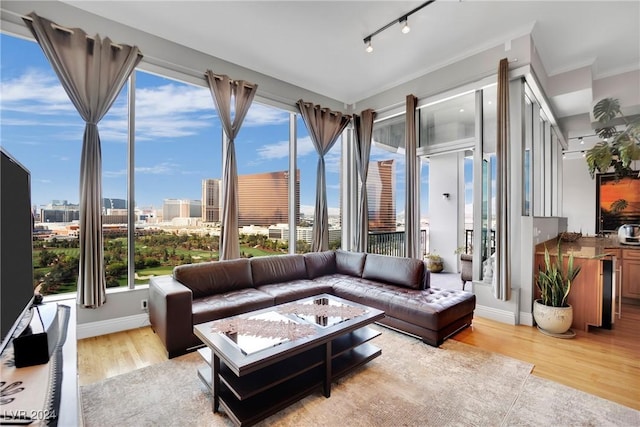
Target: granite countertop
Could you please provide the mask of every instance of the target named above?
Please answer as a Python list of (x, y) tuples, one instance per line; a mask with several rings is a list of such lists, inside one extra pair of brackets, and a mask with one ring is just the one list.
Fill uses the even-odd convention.
[[(560, 249), (566, 254), (573, 252), (575, 258), (590, 258), (601, 257), (607, 254), (607, 249), (629, 249), (640, 250), (640, 245), (625, 245), (620, 243), (617, 238), (587, 237), (582, 237), (574, 242), (563, 242)], [(551, 256), (557, 254), (557, 239), (553, 239), (548, 241), (541, 243), (536, 246), (536, 254), (544, 254), (545, 242)]]

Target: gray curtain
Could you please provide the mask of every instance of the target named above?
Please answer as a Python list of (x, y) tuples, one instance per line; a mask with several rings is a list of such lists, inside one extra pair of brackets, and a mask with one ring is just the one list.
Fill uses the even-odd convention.
[(372, 136), (373, 127), (373, 123), (376, 114), (372, 109), (368, 109), (361, 112), (361, 116), (355, 115), (353, 117), (355, 136), (355, 146), (356, 167), (360, 182), (359, 190), (358, 211), (356, 221), (355, 250), (359, 252), (366, 252), (368, 244), (369, 219), (368, 212), (367, 187), (366, 188)]
[(350, 121), (350, 116), (299, 100), (297, 104), (299, 110), (307, 128), (314, 146), (319, 156), (317, 168), (316, 200), (315, 205), (312, 245), (312, 251), (322, 251), (328, 249), (328, 215), (326, 191), (325, 164), (324, 156), (331, 149)]
[(405, 131), (406, 139), (405, 150), (406, 172), (405, 222), (405, 235), (406, 257), (411, 258), (420, 258), (419, 214), (418, 212), (419, 202), (419, 196), (417, 192), (418, 185), (417, 184), (418, 177), (417, 156), (416, 123), (415, 119), (417, 99), (414, 95), (407, 95), (406, 100), (406, 126)]
[[(257, 85), (240, 80), (236, 82), (225, 75), (216, 75), (211, 70), (207, 70), (206, 77), (219, 116), (226, 136), (226, 153), (223, 164), (223, 200), (220, 243), (220, 260), (236, 259), (240, 257), (238, 229), (238, 188), (237, 168), (234, 141), (241, 127), (243, 121), (251, 105), (257, 89)], [(231, 114), (231, 100), (233, 96), (234, 102), (234, 116), (232, 121)]]
[(505, 57), (499, 64), (497, 90), (497, 148), (496, 152), (497, 164), (497, 172), (496, 193), (497, 205), (496, 220), (497, 224), (496, 261), (496, 268), (494, 272), (494, 296), (500, 300), (508, 300), (510, 287), (509, 280), (510, 275), (509, 262), (510, 264), (508, 245), (509, 217), (509, 208), (508, 197), (510, 193), (509, 178), (510, 173), (509, 166), (509, 78), (508, 61)]
[(102, 39), (97, 35), (89, 38), (83, 30), (75, 28), (67, 30), (31, 12), (24, 20), (59, 78), (62, 85), (85, 123), (80, 171), (80, 252), (77, 304), (89, 308), (97, 308), (106, 302), (106, 289), (104, 267), (102, 223), (101, 165), (101, 144), (97, 125), (112, 105), (129, 77), (142, 57), (137, 46), (114, 45), (109, 38)]

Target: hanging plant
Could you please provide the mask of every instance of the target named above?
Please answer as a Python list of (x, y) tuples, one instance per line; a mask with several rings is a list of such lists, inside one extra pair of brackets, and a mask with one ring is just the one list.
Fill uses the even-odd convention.
[[(617, 179), (636, 173), (631, 167), (631, 161), (640, 160), (640, 117), (631, 119), (623, 114), (618, 100), (613, 98), (606, 98), (601, 100), (594, 106), (593, 111), (594, 118), (603, 126), (596, 129), (596, 133), (602, 140), (586, 152), (586, 159), (591, 177), (593, 178), (596, 172), (604, 173), (612, 169)], [(625, 127), (622, 131), (617, 128), (616, 122)]]

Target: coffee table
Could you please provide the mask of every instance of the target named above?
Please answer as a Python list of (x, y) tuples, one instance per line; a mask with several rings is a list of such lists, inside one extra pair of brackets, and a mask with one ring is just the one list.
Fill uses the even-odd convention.
[(198, 375), (212, 393), (212, 408), (214, 413), (219, 411), (220, 405), (235, 424), (243, 426), (253, 424), (277, 412), (321, 388), (326, 398), (330, 397), (331, 382), (380, 355), (381, 349), (368, 342), (381, 333), (366, 326), (385, 317), (383, 311), (345, 300), (329, 294), (323, 294), (194, 326), (194, 332), (207, 346), (199, 351), (208, 364), (198, 370)]

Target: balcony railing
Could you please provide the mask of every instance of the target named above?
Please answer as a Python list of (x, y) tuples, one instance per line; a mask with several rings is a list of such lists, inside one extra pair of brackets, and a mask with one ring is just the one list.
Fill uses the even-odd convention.
[[(396, 231), (394, 232), (375, 232), (369, 233), (367, 252), (376, 254), (405, 257), (405, 231)], [(420, 245), (423, 259), (427, 252), (427, 230), (420, 230)]]
[[(487, 254), (487, 230), (483, 230), (482, 235), (482, 258), (483, 260), (487, 258), (495, 252), (496, 243), (495, 240), (495, 230), (490, 230), (490, 238), (489, 245), (490, 253)], [(465, 229), (465, 253), (471, 253), (473, 246), (473, 229)]]

